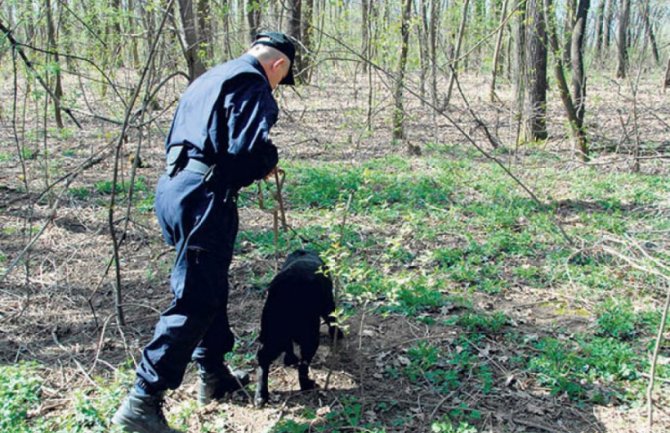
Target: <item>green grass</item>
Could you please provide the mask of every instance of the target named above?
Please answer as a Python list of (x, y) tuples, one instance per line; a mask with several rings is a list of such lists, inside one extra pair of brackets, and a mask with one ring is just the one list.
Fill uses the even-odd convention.
[[(110, 179), (105, 181), (99, 181), (94, 184), (94, 188), (99, 194), (108, 195), (112, 194), (113, 187), (113, 183)], [(148, 192), (149, 189), (146, 183), (146, 179), (141, 176), (136, 178), (134, 184), (134, 192)], [(116, 184), (115, 193), (121, 193), (126, 194), (128, 193), (130, 184), (126, 181), (121, 181)]]
[(39, 406), (41, 399), (41, 392), (42, 382), (39, 378), (39, 374), (35, 364), (19, 364), (15, 366), (0, 366), (0, 431), (16, 433), (27, 433), (33, 431), (32, 427), (28, 419), (28, 412), (36, 410)]

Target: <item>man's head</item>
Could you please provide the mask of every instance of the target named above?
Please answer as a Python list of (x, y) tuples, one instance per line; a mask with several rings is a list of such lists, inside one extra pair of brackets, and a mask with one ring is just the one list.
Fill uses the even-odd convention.
[(274, 89), (280, 84), (294, 85), (294, 80), (292, 67), (295, 57), (295, 47), (288, 37), (282, 33), (276, 32), (262, 32), (257, 35), (255, 40), (250, 49), (249, 53), (258, 59), (264, 70), (272, 88)]

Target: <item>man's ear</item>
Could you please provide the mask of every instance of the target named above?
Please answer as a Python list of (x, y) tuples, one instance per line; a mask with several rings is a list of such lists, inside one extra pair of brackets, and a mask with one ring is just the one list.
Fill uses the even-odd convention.
[(277, 58), (273, 64), (273, 68), (278, 69), (280, 69), (286, 62), (286, 60), (284, 58), (280, 57), (278, 59)]

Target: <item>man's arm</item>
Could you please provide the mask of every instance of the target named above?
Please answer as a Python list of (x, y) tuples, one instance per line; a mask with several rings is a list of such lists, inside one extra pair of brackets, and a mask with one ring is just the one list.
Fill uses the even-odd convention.
[(241, 188), (267, 176), (277, 164), (278, 160), (277, 148), (273, 144), (269, 137), (269, 133), (277, 118), (278, 110), (276, 103), (267, 84), (258, 77), (246, 77), (239, 81), (235, 91), (226, 96), (224, 104), (227, 138), (227, 151), (225, 169), (225, 177), (232, 187)]

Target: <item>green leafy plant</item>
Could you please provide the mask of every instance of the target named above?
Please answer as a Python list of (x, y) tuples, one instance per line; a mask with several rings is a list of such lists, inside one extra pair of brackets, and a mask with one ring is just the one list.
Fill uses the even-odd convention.
[(39, 406), (40, 402), (42, 382), (38, 377), (37, 369), (35, 364), (19, 364), (15, 366), (0, 366), (0, 431), (18, 433), (27, 433), (32, 431), (32, 427), (29, 423), (27, 415), (30, 410), (34, 410)]
[(635, 326), (636, 318), (632, 308), (630, 301), (624, 302), (619, 302), (613, 299), (607, 299), (599, 308), (597, 322), (599, 336), (600, 335), (612, 337), (619, 339), (624, 339), (631, 338), (635, 333)]

